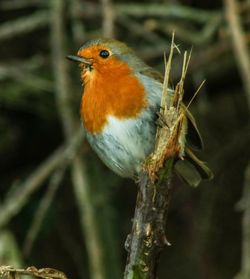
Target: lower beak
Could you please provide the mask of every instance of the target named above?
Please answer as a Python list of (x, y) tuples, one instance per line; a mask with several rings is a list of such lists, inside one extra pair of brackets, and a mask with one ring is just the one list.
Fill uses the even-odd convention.
[(68, 55), (66, 58), (75, 62), (79, 62), (84, 64), (87, 65), (92, 65), (92, 61), (91, 63), (90, 59), (85, 58), (80, 56)]

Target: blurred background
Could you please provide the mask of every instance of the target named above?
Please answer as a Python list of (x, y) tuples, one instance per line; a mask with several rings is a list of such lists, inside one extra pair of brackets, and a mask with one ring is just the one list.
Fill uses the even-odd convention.
[[(189, 102), (201, 82), (206, 78), (206, 83), (190, 108), (196, 118), (205, 142), (205, 149), (201, 155), (214, 171), (215, 177), (212, 181), (204, 182), (196, 189), (187, 186), (175, 176), (167, 225), (167, 236), (172, 245), (162, 253), (159, 264), (159, 278), (212, 279), (250, 278), (250, 128), (249, 121), (250, 99), (250, 1), (224, 0), (166, 0), (122, 1), (102, 0), (98, 1), (66, 0), (1, 0), (0, 5), (0, 265), (51, 267), (62, 270), (69, 278), (90, 279), (121, 279), (127, 255), (123, 245), (131, 228), (137, 189), (133, 181), (120, 178), (107, 169), (90, 149), (81, 132), (79, 110), (82, 89), (78, 66), (65, 59), (67, 54), (74, 54), (83, 43), (90, 39), (100, 37), (114, 37), (127, 43), (150, 65), (164, 72), (163, 52), (168, 51), (172, 31), (175, 30), (176, 43), (182, 51), (192, 48), (192, 57), (186, 82), (185, 103)], [(182, 56), (176, 54), (172, 71), (172, 84), (179, 78)]]

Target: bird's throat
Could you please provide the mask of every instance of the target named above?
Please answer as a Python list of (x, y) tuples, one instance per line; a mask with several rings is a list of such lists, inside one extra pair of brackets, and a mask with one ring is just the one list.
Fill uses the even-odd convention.
[(119, 119), (128, 119), (137, 117), (142, 110), (147, 106), (146, 93), (143, 84), (133, 75), (128, 66), (125, 64), (119, 64), (119, 67), (110, 70), (110, 66), (106, 72), (104, 67), (101, 72), (94, 70), (90, 72), (85, 72), (83, 77), (84, 79), (84, 90), (81, 105), (81, 117), (84, 125), (87, 130), (92, 133), (101, 133), (108, 120), (108, 116), (113, 116)]

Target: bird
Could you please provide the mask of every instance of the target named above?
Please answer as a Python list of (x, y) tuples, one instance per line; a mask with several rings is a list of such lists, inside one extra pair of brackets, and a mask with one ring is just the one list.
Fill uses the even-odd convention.
[[(90, 145), (107, 167), (117, 174), (122, 177), (135, 179), (139, 174), (142, 169), (142, 164), (149, 155), (154, 150), (158, 114), (160, 107), (163, 85), (163, 75), (159, 72), (146, 64), (135, 52), (135, 51), (124, 43), (115, 39), (99, 38), (88, 41), (81, 46), (76, 55), (68, 55), (67, 58), (71, 60), (79, 63), (81, 77), (83, 88), (80, 109), (80, 115), (87, 139)], [(189, 162), (189, 166), (182, 171), (182, 166), (178, 171), (181, 177), (191, 185), (196, 186), (203, 178), (207, 179), (211, 179), (213, 175), (206, 163), (198, 159), (193, 153), (191, 148), (201, 149), (203, 145), (195, 120), (191, 113), (187, 110), (188, 129), (186, 146), (184, 156), (185, 162)]]

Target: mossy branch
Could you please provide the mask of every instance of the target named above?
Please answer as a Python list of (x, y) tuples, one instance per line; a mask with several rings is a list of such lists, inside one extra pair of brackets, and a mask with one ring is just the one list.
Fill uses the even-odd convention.
[(154, 151), (149, 157), (144, 164), (144, 169), (141, 173), (139, 179), (139, 186), (133, 224), (131, 234), (128, 236), (127, 245), (129, 251), (127, 261), (124, 278), (127, 279), (156, 279), (157, 264), (160, 253), (165, 246), (170, 245), (166, 236), (166, 224), (168, 208), (170, 197), (171, 182), (173, 162), (176, 157), (182, 157), (184, 149), (184, 145), (183, 136), (185, 136), (185, 111), (181, 104), (183, 96), (183, 86), (190, 57), (184, 52), (183, 68), (181, 78), (175, 89), (172, 96), (169, 89), (169, 84), (171, 65), (174, 49), (177, 48), (174, 43), (174, 36), (173, 34), (169, 58), (166, 66), (160, 115), (160, 119), (161, 125), (157, 128), (156, 142)]

